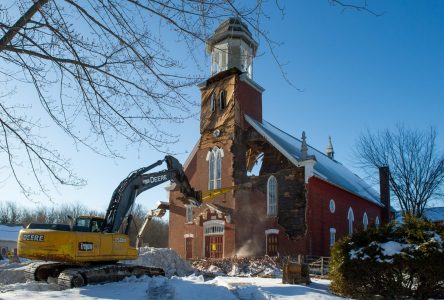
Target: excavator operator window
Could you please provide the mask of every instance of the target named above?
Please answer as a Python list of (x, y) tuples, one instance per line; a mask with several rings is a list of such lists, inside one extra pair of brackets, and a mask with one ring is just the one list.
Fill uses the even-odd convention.
[(79, 218), (77, 219), (76, 220), (76, 224), (75, 224), (76, 226), (85, 227), (89, 228), (90, 224), (90, 222), (91, 220), (87, 218)]
[(91, 231), (94, 232), (98, 232), (99, 230), (99, 226), (97, 221), (92, 221), (91, 224)]

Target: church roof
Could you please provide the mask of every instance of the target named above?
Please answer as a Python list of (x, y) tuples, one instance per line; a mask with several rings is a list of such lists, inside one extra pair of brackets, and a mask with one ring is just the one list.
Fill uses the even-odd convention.
[(18, 240), (19, 232), (24, 227), (22, 225), (12, 224), (0, 224), (0, 240), (3, 241), (16, 241)]
[(426, 218), (433, 222), (444, 222), (444, 207), (432, 207), (430, 208), (426, 208), (424, 212)]
[[(314, 175), (319, 178), (354, 194), (369, 201), (382, 206), (378, 193), (359, 177), (337, 161), (329, 157), (320, 151), (308, 145), (308, 157), (314, 156), (316, 160), (314, 167)], [(300, 166), (301, 156), (301, 141), (264, 120), (260, 122), (245, 114), (246, 121), (274, 147), (279, 151), (296, 166)]]

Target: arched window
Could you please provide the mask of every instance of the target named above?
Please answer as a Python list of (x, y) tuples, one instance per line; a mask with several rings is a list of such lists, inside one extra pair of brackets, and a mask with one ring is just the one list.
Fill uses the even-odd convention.
[(219, 148), (216, 152), (215, 165), (215, 179), (214, 177), (215, 183), (215, 187), (216, 189), (221, 188), (221, 177), (222, 169), (221, 171), (222, 166), (221, 159), (222, 161), (222, 156), (220, 150), (219, 152)]
[(208, 189), (211, 190), (221, 188), (222, 162), (223, 153), (222, 149), (216, 147), (209, 151), (209, 152), (207, 156), (207, 160), (209, 163), (209, 180)]
[(214, 93), (212, 93), (210, 98), (210, 102), (211, 112), (214, 112), (216, 108), (216, 98)]
[(269, 177), (267, 184), (267, 215), (270, 216), (276, 216), (277, 214), (277, 181), (276, 179), (273, 175)]
[(335, 241), (336, 237), (335, 239), (336, 229), (334, 228), (330, 228), (330, 246), (334, 246), (332, 245), (336, 242)]
[(192, 208), (194, 208), (190, 205), (187, 205), (185, 206), (186, 210), (186, 223), (192, 223), (193, 221), (193, 212)]
[(220, 110), (223, 110), (226, 106), (226, 93), (223, 89), (220, 93), (219, 106), (220, 104)]
[(366, 230), (368, 226), (368, 217), (366, 213), (367, 212), (364, 212), (363, 219), (363, 229)]
[(380, 224), (380, 220), (378, 215), (375, 220), (375, 227), (378, 228), (379, 228)]
[(209, 154), (209, 182), (208, 189), (210, 190), (214, 189), (215, 167), (215, 153), (212, 151), (210, 151)]
[(350, 207), (348, 211), (348, 218), (347, 216), (348, 222), (348, 227), (349, 235), (352, 235), (353, 231), (353, 228), (354, 216), (352, 208)]

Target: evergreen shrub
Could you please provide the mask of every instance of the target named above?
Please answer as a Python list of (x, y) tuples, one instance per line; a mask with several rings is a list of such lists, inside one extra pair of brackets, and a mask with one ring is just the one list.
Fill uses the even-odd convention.
[(402, 224), (393, 222), (380, 227), (360, 231), (335, 243), (331, 251), (330, 269), (331, 289), (334, 293), (359, 299), (376, 298), (412, 298), (416, 299), (439, 298), (444, 298), (444, 224), (439, 225), (420, 219), (410, 218), (405, 219)]

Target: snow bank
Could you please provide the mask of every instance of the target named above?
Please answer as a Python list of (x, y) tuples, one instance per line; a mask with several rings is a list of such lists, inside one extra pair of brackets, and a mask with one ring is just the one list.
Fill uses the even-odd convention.
[(10, 284), (15, 283), (23, 283), (26, 281), (24, 275), (24, 271), (27, 266), (27, 262), (26, 264), (14, 263), (9, 263), (8, 260), (3, 260), (1, 261), (0, 272), (0, 285)]
[(174, 275), (181, 276), (185, 276), (189, 275), (195, 271), (193, 267), (187, 262), (182, 259), (174, 250), (166, 248), (161, 248), (143, 247), (139, 249), (139, 255), (138, 259), (131, 261), (124, 261), (127, 263), (138, 265), (159, 267), (163, 269), (167, 277), (170, 277)]
[(147, 299), (168, 300), (199, 300), (203, 299), (222, 300), (255, 299), (279, 300), (312, 299), (340, 299), (328, 292), (329, 281), (314, 279), (310, 285), (289, 285), (282, 284), (280, 279), (243, 277), (217, 277), (210, 281), (204, 281), (203, 276), (191, 276), (185, 277), (173, 277), (169, 279), (165, 277), (143, 277), (139, 278), (131, 277), (119, 282), (97, 285), (90, 285), (79, 288), (60, 290), (57, 286), (44, 283), (19, 283), (0, 287), (0, 299), (5, 300), (28, 299), (72, 299), (93, 300), (102, 299), (143, 300)]

